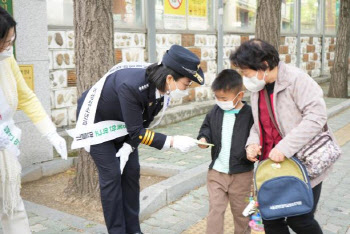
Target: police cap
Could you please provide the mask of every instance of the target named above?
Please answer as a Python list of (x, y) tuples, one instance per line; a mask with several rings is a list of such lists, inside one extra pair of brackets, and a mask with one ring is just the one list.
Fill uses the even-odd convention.
[(177, 45), (173, 45), (163, 56), (162, 62), (165, 66), (170, 68), (175, 71), (181, 75), (190, 79), (199, 84), (204, 84), (204, 75), (202, 70), (200, 67), (200, 61), (198, 57), (193, 53), (187, 49), (181, 46)]

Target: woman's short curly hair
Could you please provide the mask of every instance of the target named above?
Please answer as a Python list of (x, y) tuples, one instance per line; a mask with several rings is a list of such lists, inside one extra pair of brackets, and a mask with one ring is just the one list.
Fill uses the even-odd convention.
[[(240, 45), (230, 56), (230, 60), (232, 64), (236, 67), (243, 69), (261, 70), (265, 71), (268, 67), (271, 70), (277, 66), (280, 60), (278, 51), (270, 44), (262, 40), (258, 39), (252, 39), (245, 42)], [(264, 62), (266, 61), (268, 65)]]

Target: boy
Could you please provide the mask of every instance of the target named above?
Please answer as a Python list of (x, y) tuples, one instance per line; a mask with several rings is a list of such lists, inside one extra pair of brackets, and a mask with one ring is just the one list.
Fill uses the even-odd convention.
[[(215, 94), (216, 105), (207, 115), (202, 125), (197, 139), (202, 142), (215, 144), (211, 151), (212, 161), (209, 167), (207, 182), (207, 186), (210, 206), (207, 221), (207, 233), (212, 234), (216, 233), (223, 234), (224, 218), (225, 211), (229, 201), (234, 221), (235, 234), (251, 233), (248, 225), (249, 217), (245, 217), (241, 214), (248, 203), (247, 199), (250, 194), (253, 176), (253, 163), (247, 160), (245, 147), (253, 121), (252, 111), (250, 106), (241, 100), (244, 95), (242, 78), (235, 70), (227, 69), (221, 72), (214, 81), (212, 85), (212, 89)], [(204, 148), (209, 147), (204, 145), (199, 145), (200, 148)]]

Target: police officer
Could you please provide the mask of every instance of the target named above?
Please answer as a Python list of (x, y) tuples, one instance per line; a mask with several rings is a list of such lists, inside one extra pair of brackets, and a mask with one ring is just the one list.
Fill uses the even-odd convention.
[[(186, 136), (169, 136), (147, 129), (157, 114), (168, 106), (170, 99), (180, 99), (188, 94), (188, 88), (193, 81), (202, 85), (205, 81), (199, 58), (190, 51), (179, 45), (173, 45), (164, 55), (161, 63), (152, 64), (145, 68), (138, 68), (138, 66), (127, 66), (112, 73), (107, 77), (98, 102), (95, 118), (95, 123), (107, 120), (116, 120), (125, 122), (128, 134), (115, 139), (91, 146), (90, 153), (98, 169), (102, 203), (105, 220), (109, 233), (117, 234), (132, 233), (141, 233), (139, 221), (139, 195), (140, 189), (139, 185), (140, 171), (138, 152), (138, 145), (141, 143), (161, 150), (165, 150), (173, 147), (183, 152), (187, 151), (196, 144), (194, 139)], [(78, 114), (86, 95), (86, 91), (78, 101)]]

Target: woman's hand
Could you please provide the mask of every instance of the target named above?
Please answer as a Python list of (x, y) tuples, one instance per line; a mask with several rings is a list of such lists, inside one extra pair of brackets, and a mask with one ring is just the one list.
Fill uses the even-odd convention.
[(249, 161), (254, 162), (258, 160), (257, 157), (259, 155), (261, 155), (261, 149), (262, 147), (260, 145), (256, 144), (252, 144), (250, 145), (246, 148), (247, 158)]
[[(199, 147), (203, 149), (210, 147), (209, 146), (198, 144), (198, 148)], [(200, 141), (204, 143), (207, 143), (206, 139), (204, 137), (199, 140)]]
[(272, 161), (277, 162), (281, 162), (285, 160), (285, 155), (277, 149), (275, 148), (273, 148), (270, 152), (269, 157)]

